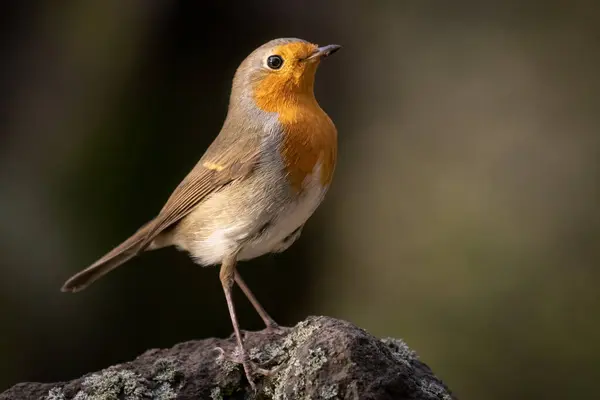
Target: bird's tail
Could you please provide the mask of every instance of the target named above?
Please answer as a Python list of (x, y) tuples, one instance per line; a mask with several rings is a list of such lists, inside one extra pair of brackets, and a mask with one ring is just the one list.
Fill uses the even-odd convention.
[(77, 292), (86, 288), (95, 281), (137, 255), (146, 248), (142, 247), (151, 224), (150, 222), (143, 226), (135, 233), (118, 246), (105, 255), (90, 266), (74, 275), (65, 282), (61, 289), (64, 292)]

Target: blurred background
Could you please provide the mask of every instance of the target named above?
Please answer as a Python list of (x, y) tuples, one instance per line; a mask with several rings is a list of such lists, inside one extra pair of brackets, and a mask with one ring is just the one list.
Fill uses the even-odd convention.
[[(600, 349), (600, 245), (600, 14), (592, 1), (373, 1), (219, 2), (148, 0), (3, 2), (0, 6), (0, 331), (0, 392), (19, 381), (64, 381), (136, 356), (148, 348), (168, 347), (180, 341), (232, 334), (232, 330), (216, 268), (196, 268), (183, 252), (167, 249), (143, 255), (76, 296), (58, 291), (68, 276), (91, 263), (150, 219), (218, 133), (225, 115), (232, 76), (241, 60), (258, 45), (277, 37), (300, 37), (320, 44), (339, 43), (345, 48), (322, 65), (317, 76), (316, 96), (339, 128), (339, 162), (328, 198), (307, 225), (300, 240), (286, 252), (242, 264), (241, 273), (279, 324), (293, 325), (309, 315), (323, 314), (352, 321), (376, 335), (404, 338), (461, 399), (591, 398), (597, 395)], [(262, 329), (261, 321), (237, 289), (235, 295), (243, 329)]]

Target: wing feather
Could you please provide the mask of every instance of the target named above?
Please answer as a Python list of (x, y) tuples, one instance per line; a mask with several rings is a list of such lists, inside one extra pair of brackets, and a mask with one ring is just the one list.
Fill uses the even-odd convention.
[(253, 137), (231, 141), (215, 140), (204, 155), (192, 170), (177, 187), (167, 201), (156, 218), (152, 221), (145, 238), (140, 246), (139, 251), (147, 247), (157, 235), (183, 218), (193, 210), (195, 206), (212, 193), (220, 190), (232, 182), (246, 177), (251, 174), (259, 158), (260, 152), (260, 144), (257, 137), (253, 135)]

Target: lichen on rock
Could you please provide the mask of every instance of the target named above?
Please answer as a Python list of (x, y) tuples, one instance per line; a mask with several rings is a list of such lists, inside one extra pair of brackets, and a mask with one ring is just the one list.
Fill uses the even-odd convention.
[(450, 400), (455, 399), (448, 389), (402, 340), (389, 338), (379, 339), (350, 323), (326, 317), (311, 317), (280, 334), (267, 331), (246, 332), (245, 339), (251, 361), (272, 372), (268, 376), (256, 376), (257, 391), (252, 391), (240, 365), (230, 361), (223, 354), (231, 355), (237, 349), (234, 336), (224, 339), (210, 339), (180, 343), (169, 349), (155, 349), (147, 351), (131, 362), (116, 365), (69, 382), (49, 384), (39, 383), (20, 383), (0, 395), (0, 400), (121, 400), (172, 400), (202, 399), (211, 400), (252, 399), (268, 400), (323, 399), (344, 399), (403, 400)]

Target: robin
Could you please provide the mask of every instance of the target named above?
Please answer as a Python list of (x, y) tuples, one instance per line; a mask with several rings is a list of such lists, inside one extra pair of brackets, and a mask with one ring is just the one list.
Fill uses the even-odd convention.
[(252, 259), (268, 253), (282, 252), (298, 239), (305, 223), (322, 201), (332, 181), (337, 153), (337, 130), (332, 121), (319, 105), (314, 95), (315, 74), (320, 61), (340, 49), (339, 45), (319, 46), (297, 38), (282, 38), (273, 40), (257, 48), (241, 63), (234, 76), (227, 116), (220, 132), (196, 165), (176, 188), (159, 213), (130, 237), (87, 268), (68, 279), (62, 288), (64, 292), (78, 292), (107, 273), (144, 251), (173, 246), (188, 253), (195, 263), (205, 266), (220, 264), (220, 277), (239, 350), (236, 362), (242, 364), (247, 378), (253, 387), (252, 373), (265, 371), (250, 363), (242, 339), (231, 294), (234, 281), (239, 286), (269, 329), (277, 330), (278, 326), (256, 299), (236, 269), (237, 262)]

